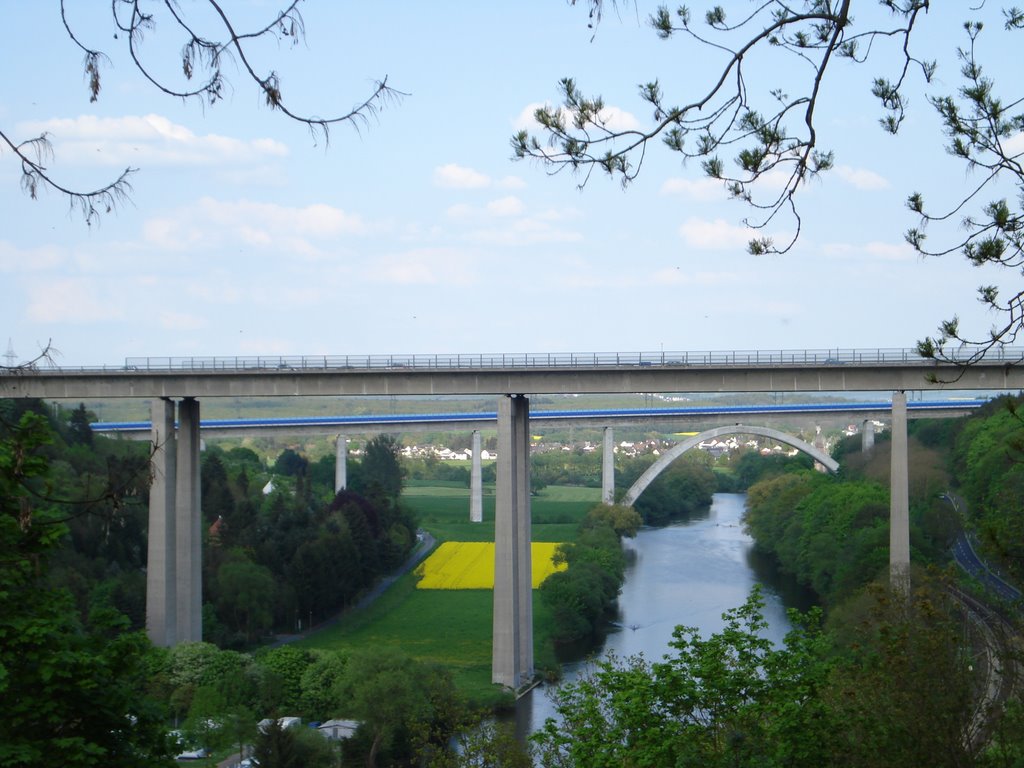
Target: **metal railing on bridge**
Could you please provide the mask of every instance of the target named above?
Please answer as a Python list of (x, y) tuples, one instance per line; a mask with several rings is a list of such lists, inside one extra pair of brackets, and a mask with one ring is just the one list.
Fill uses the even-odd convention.
[[(655, 352), (411, 354), (365, 355), (130, 357), (121, 365), (79, 366), (40, 366), (32, 370), (40, 372), (123, 372), (306, 371), (381, 370), (544, 369), (595, 369), (619, 367), (747, 367), (877, 365), (933, 365), (932, 360), (921, 357), (915, 349), (902, 348), (854, 349), (833, 348), (812, 350), (764, 350)], [(1024, 348), (998, 347), (987, 349), (965, 346), (940, 352), (946, 362), (1019, 364), (1024, 359)]]
[[(486, 369), (587, 368), (669, 366), (773, 367), (782, 365), (809, 366), (860, 364), (927, 365), (933, 361), (921, 357), (915, 349), (891, 349), (760, 350), (722, 351), (563, 353), (404, 354), (370, 355), (219, 357), (151, 357), (126, 359), (125, 367), (138, 370), (231, 370), (420, 369)], [(994, 360), (1017, 363), (1024, 359), (1024, 348), (991, 348), (980, 357), (989, 363)], [(980, 352), (977, 348), (962, 348), (945, 354), (946, 359), (968, 362), (977, 362)]]

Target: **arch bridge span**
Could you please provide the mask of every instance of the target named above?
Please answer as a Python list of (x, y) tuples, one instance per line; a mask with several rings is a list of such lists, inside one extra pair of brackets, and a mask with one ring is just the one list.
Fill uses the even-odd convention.
[(840, 466), (833, 458), (816, 447), (782, 431), (767, 427), (735, 424), (707, 430), (678, 443), (665, 453), (641, 475), (621, 500), (622, 505), (632, 505), (649, 485), (679, 456), (706, 440), (730, 434), (756, 435), (770, 438), (793, 447), (802, 452), (809, 455), (834, 474)]

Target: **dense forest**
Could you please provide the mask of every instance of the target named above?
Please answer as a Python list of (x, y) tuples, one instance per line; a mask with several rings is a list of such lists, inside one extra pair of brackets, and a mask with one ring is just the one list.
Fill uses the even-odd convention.
[[(293, 449), (285, 449), (269, 467), (252, 449), (206, 446), (201, 459), (201, 505), (204, 529), (203, 566), (204, 639), (224, 648), (249, 648), (272, 633), (292, 632), (339, 612), (375, 581), (405, 560), (416, 541), (416, 521), (399, 500), (404, 475), (395, 438), (384, 434), (367, 442), (361, 461), (351, 462), (347, 490), (335, 496), (333, 456), (312, 463)], [(52, 558), (54, 580), (69, 586), (83, 614), (100, 599), (126, 616), (134, 630), (144, 628), (148, 474), (148, 444), (93, 436), (88, 424), (93, 417), (81, 405), (68, 413), (36, 404), (36, 410), (46, 417), (54, 436), (45, 453), (50, 460), (50, 482), (63, 501), (76, 507), (67, 519), (68, 537)], [(6, 403), (6, 420), (14, 419), (29, 403)]]
[[(961, 532), (968, 534), (995, 568), (1019, 582), (1024, 575), (1024, 425), (1020, 411), (1021, 397), (1006, 396), (990, 401), (971, 418), (956, 420), (922, 420), (909, 423), (911, 556), (916, 568), (949, 566), (951, 545)], [(778, 472), (770, 469), (749, 486), (745, 522), (758, 547), (773, 556), (782, 569), (816, 592), (824, 606), (838, 606), (872, 581), (883, 578), (888, 564), (888, 538), (890, 447), (887, 435), (881, 435), (873, 451), (863, 454), (856, 436), (841, 442), (833, 453), (843, 468), (836, 479), (811, 470)]]
[(85, 407), (63, 412), (38, 401), (0, 401), (0, 694), (0, 766), (108, 766), (169, 765), (185, 743), (217, 747), (253, 743), (263, 765), (337, 765), (338, 754), (323, 738), (273, 729), (257, 733), (257, 719), (270, 712), (316, 720), (339, 715), (339, 701), (345, 701), (344, 714), (366, 724), (345, 746), (351, 761), (397, 765), (417, 755), (446, 755), (449, 738), (471, 718), (447, 671), (383, 652), (346, 655), (303, 651), (287, 646), (241, 652), (269, 634), (335, 614), (382, 574), (405, 560), (416, 540), (414, 519), (399, 503), (403, 479), (396, 442), (386, 435), (370, 441), (349, 474), (349, 490), (333, 494), (333, 473), (288, 450), (269, 468), (250, 450), (206, 448), (202, 463), (204, 546), (204, 631), (211, 642), (181, 644), (172, 649), (154, 648), (144, 634), (148, 454), (146, 444), (93, 437)]
[(352, 465), (346, 490), (334, 495), (334, 457), (312, 464), (292, 449), (286, 449), (268, 469), (250, 449), (238, 448), (224, 451), (208, 447), (202, 462), (202, 510), (210, 534), (204, 556), (204, 637), (222, 647), (246, 647), (271, 632), (290, 632), (316, 623), (348, 606), (362, 591), (403, 562), (416, 542), (416, 521), (400, 501), (403, 474), (395, 439), (385, 434), (369, 441), (361, 461)]

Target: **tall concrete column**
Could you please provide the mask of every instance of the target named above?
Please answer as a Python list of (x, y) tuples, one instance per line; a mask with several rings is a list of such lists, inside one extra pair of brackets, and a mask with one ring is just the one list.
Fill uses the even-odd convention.
[(615, 486), (614, 465), (614, 435), (612, 427), (608, 426), (604, 428), (604, 434), (602, 460), (602, 502), (609, 505), (614, 503), (614, 490)]
[(528, 398), (518, 395), (500, 398), (498, 410), (498, 456), (495, 521), (495, 570), (492, 663), (492, 681), (516, 690), (533, 678), (532, 584), (530, 512), (529, 429)]
[(199, 401), (188, 396), (179, 403), (179, 424), (177, 446), (176, 521), (177, 642), (196, 642), (202, 640), (201, 502), (200, 473)]
[(347, 436), (339, 434), (336, 439), (336, 456), (335, 479), (335, 491), (336, 493), (347, 488)]
[(483, 518), (482, 509), (482, 465), (481, 460), (482, 444), (481, 433), (476, 429), (472, 434), (472, 458), (470, 492), (470, 522), (482, 522)]
[(874, 422), (870, 419), (865, 419), (863, 423), (861, 432), (862, 436), (862, 453), (866, 453), (872, 449), (874, 445), (874, 439), (875, 435), (874, 430)]
[(155, 646), (168, 647), (176, 643), (176, 596), (175, 519), (176, 464), (175, 406), (173, 401), (157, 397), (151, 404), (152, 439), (151, 448), (151, 478), (149, 502), (146, 609), (146, 632)]
[(910, 582), (909, 497), (907, 421), (906, 396), (904, 392), (893, 392), (892, 401), (890, 539), (890, 583), (893, 588), (909, 594)]

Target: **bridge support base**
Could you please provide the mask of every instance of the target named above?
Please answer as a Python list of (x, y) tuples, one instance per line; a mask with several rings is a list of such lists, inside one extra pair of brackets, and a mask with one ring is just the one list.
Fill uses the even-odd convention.
[(527, 397), (517, 395), (500, 398), (498, 412), (498, 456), (495, 522), (495, 567), (493, 625), (492, 682), (516, 689), (531, 681), (534, 673), (533, 644), (529, 442), (529, 406)]

